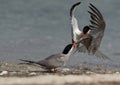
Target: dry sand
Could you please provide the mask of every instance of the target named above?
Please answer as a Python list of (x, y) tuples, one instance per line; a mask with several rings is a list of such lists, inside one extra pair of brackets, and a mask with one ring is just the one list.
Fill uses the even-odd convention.
[(120, 74), (93, 74), (91, 75), (43, 75), (31, 77), (20, 77), (22, 78), (18, 77), (1, 77), (0, 80), (0, 85), (120, 85)]

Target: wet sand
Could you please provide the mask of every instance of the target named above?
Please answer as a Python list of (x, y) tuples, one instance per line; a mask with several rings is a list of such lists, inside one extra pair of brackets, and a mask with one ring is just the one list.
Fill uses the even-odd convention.
[(102, 67), (98, 66), (92, 66), (84, 65), (77, 67), (68, 67), (60, 68), (58, 72), (54, 73), (55, 72), (49, 73), (51, 72), (46, 71), (39, 66), (27, 65), (21, 64), (23, 65), (9, 64), (11, 63), (0, 62), (0, 85), (120, 85), (120, 71), (118, 70), (107, 68)]

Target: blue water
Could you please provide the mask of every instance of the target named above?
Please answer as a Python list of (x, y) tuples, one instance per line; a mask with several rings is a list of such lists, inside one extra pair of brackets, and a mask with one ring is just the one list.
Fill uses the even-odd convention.
[[(64, 48), (67, 44), (71, 43), (71, 27), (70, 23), (69, 10), (72, 4), (73, 4), (80, 0), (0, 0), (0, 60), (12, 63), (16, 63), (20, 62), (18, 59), (24, 58), (22, 59), (40, 60), (45, 58), (52, 54), (60, 53)], [(100, 50), (110, 57), (113, 61), (108, 61), (106, 60), (104, 61), (95, 57), (96, 56), (90, 56), (83, 54), (76, 54), (70, 57), (68, 64), (73, 65), (78, 65), (84, 62), (99, 64), (112, 65), (120, 65), (120, 44), (119, 46), (120, 40), (120, 0), (101, 0), (97, 1), (93, 0), (81, 0), (82, 4), (78, 7), (77, 8), (75, 14), (77, 18), (79, 23), (79, 27), (81, 28), (89, 23), (89, 15), (86, 10), (89, 10), (88, 6), (90, 2), (92, 3), (100, 10), (104, 17), (106, 22), (106, 28), (104, 37), (102, 41)]]

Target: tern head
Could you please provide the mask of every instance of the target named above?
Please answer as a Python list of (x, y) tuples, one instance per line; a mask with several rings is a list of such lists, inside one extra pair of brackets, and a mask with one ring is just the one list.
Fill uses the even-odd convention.
[(89, 26), (85, 26), (83, 29), (83, 31), (80, 36), (80, 37), (84, 39), (85, 38), (87, 38), (87, 34), (89, 34), (89, 31), (92, 30)]
[(75, 47), (75, 44), (68, 44), (64, 49), (62, 53), (64, 54), (68, 54), (73, 47)]
[(88, 26), (86, 26), (83, 28), (83, 32), (84, 34), (88, 33), (89, 29), (90, 30), (92, 29)]

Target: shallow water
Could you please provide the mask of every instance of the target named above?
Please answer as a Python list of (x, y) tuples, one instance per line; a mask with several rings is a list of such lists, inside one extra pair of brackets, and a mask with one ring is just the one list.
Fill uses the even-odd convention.
[[(5, 61), (13, 63), (17, 63), (21, 61), (17, 60), (22, 58), (24, 59), (39, 60), (43, 59), (49, 55), (61, 52), (68, 43), (71, 43), (71, 37), (69, 15), (69, 10), (72, 4), (80, 0), (68, 0), (70, 1), (64, 0), (0, 0), (0, 59), (1, 61)], [(77, 8), (75, 13), (77, 17), (79, 24), (80, 28), (89, 23), (88, 18), (89, 20), (89, 16), (86, 10), (88, 10), (88, 6), (90, 2), (92, 3), (100, 10), (104, 17), (107, 25), (106, 28), (104, 37), (102, 41), (100, 50), (110, 57), (113, 61), (104, 60), (106, 61), (104, 61), (95, 57), (96, 56), (90, 56), (82, 54), (77, 54), (73, 56), (72, 55), (68, 64), (73, 65), (78, 65), (84, 62), (86, 62), (96, 64), (101, 64), (113, 66), (119, 66), (120, 64), (120, 44), (119, 46), (120, 40), (120, 28), (119, 24), (120, 20), (119, 14), (120, 16), (120, 1), (118, 0), (112, 1), (114, 0), (102, 0), (98, 1), (90, 0), (81, 0), (82, 4)]]

